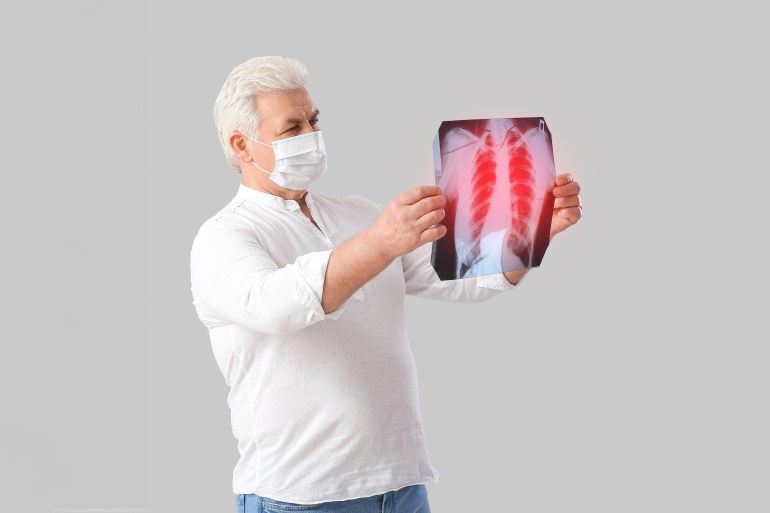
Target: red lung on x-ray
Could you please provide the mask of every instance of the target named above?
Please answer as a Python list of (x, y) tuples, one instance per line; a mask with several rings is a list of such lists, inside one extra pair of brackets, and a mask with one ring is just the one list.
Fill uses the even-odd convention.
[(440, 126), (433, 143), (436, 182), (447, 199), (443, 223), (447, 228), (447, 234), (433, 243), (432, 264), (441, 280), (458, 279), (535, 267), (539, 266), (548, 245), (554, 200), (551, 192), (556, 175), (550, 131), (542, 117), (444, 121)]

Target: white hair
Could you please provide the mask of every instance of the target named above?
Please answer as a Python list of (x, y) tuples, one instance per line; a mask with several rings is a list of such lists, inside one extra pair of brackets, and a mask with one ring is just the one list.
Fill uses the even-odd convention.
[(261, 140), (258, 128), (260, 121), (253, 97), (260, 93), (285, 92), (303, 87), (309, 79), (309, 73), (305, 64), (293, 58), (276, 56), (264, 56), (250, 59), (235, 67), (228, 76), (214, 104), (213, 114), (221, 145), (229, 165), (240, 173), (240, 161), (229, 145), (230, 136), (236, 131), (242, 132), (256, 139)]

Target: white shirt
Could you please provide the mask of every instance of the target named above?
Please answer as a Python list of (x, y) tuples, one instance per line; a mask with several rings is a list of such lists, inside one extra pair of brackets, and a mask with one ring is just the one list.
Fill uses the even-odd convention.
[(412, 294), (448, 301), (483, 301), (513, 287), (501, 273), (460, 280), (440, 281), (430, 263), (431, 243), (395, 260), (332, 313), (324, 313), (321, 301), (326, 268), (333, 249), (371, 226), (383, 208), (363, 196), (334, 197), (306, 192), (305, 201), (318, 228), (303, 214), (297, 202), (246, 187), (241, 183), (233, 200), (201, 225), (191, 249), (191, 289), (196, 313), (208, 330), (215, 359), (230, 389), (228, 396), (232, 427), (240, 455), (233, 473), (233, 493), (264, 495), (278, 500), (307, 504), (372, 496), (413, 484), (438, 482), (439, 472), (429, 463), (422, 425), (415, 365), (405, 326), (404, 294)]

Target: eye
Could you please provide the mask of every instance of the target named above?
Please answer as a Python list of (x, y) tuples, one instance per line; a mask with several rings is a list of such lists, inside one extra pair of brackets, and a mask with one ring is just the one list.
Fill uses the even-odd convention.
[(317, 119), (312, 119), (314, 120), (310, 120), (312, 121), (310, 122), (312, 126), (316, 126), (319, 122), (319, 120)]

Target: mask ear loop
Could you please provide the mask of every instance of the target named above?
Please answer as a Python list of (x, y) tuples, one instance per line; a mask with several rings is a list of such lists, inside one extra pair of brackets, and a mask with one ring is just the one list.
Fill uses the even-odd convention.
[(250, 163), (251, 163), (260, 170), (270, 175), (273, 172), (270, 172), (260, 167), (252, 160)]
[(273, 147), (271, 144), (267, 144), (257, 140), (250, 136), (242, 132), (239, 131), (237, 132), (252, 140), (253, 141), (258, 143), (272, 148)]
[[(242, 132), (238, 131), (240, 134), (252, 140), (253, 141), (266, 146), (273, 148), (272, 146), (257, 140), (250, 136)], [(249, 163), (251, 163), (260, 170), (268, 174), (269, 175), (273, 173), (271, 172), (266, 170), (257, 165), (255, 161), (253, 160)]]

